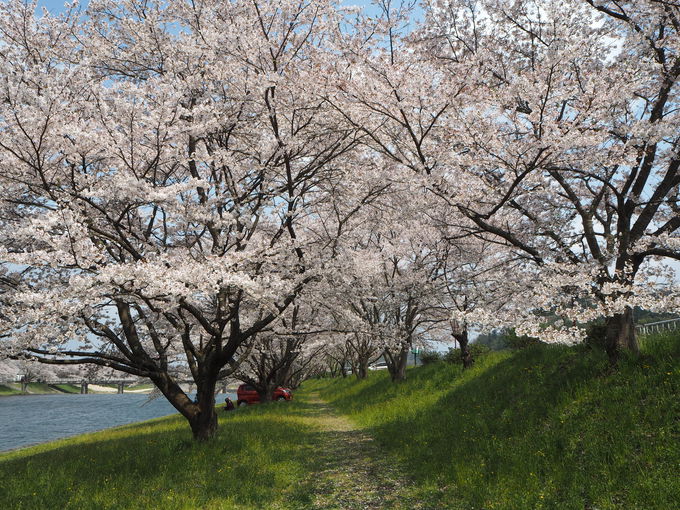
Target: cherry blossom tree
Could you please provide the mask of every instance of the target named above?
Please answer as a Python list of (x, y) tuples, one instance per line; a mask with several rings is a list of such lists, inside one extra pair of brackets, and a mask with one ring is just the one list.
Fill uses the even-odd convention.
[[(474, 64), (481, 68), (475, 108), (457, 115), (464, 147), (456, 163), (474, 175), (478, 199), (455, 205), (482, 231), (494, 234), (542, 268), (541, 281), (534, 291), (552, 289), (542, 306), (577, 321), (601, 314), (607, 316), (607, 351), (614, 362), (621, 348), (637, 350), (631, 313), (634, 305), (660, 309), (678, 304), (668, 300), (657, 276), (660, 266), (648, 263), (661, 257), (678, 259), (677, 230), (680, 225), (678, 205), (678, 126), (676, 81), (680, 70), (677, 51), (678, 7), (665, 2), (483, 2), (479, 23), (467, 26), (467, 34), (456, 41), (475, 48)], [(442, 63), (452, 52), (442, 47), (437, 55)], [(448, 11), (446, 23), (460, 18)], [(672, 273), (663, 280), (672, 286)], [(447, 188), (449, 198), (457, 191)]]
[(477, 310), (483, 310), (492, 316), (512, 315), (513, 293), (518, 287), (510, 284), (507, 274), (509, 269), (519, 270), (503, 252), (499, 252), (497, 245), (471, 236), (456, 239), (443, 234), (444, 241), (439, 243), (436, 255), (437, 264), (435, 284), (439, 301), (439, 315), (441, 323), (448, 328), (448, 332), (460, 348), (461, 361), (464, 368), (470, 368), (474, 362), (470, 347), (470, 334), (473, 327), (486, 328), (490, 322), (497, 326), (498, 322), (491, 319), (475, 320)]
[(0, 363), (0, 379), (4, 382), (21, 382), (25, 383), (34, 382), (43, 382), (56, 379), (57, 376), (52, 368), (29, 360), (5, 360)]
[(324, 346), (319, 340), (319, 332), (312, 330), (316, 329), (317, 310), (311, 306), (301, 303), (299, 298), (282, 316), (273, 329), (260, 332), (253, 340), (253, 344), (234, 375), (238, 379), (252, 386), (258, 392), (261, 402), (265, 403), (273, 400), (274, 393), (277, 387), (289, 387), (296, 388), (305, 377), (313, 368)]
[[(677, 6), (669, 2), (523, 1), (426, 1), (426, 21), (416, 33), (402, 33), (386, 7), (381, 26), (383, 36), (371, 51), (347, 49), (352, 55), (352, 83), (340, 82), (333, 101), (353, 125), (363, 130), (372, 148), (423, 178), (431, 192), (442, 199), (470, 234), (508, 249), (511, 259), (524, 259), (524, 289), (517, 293), (513, 314), (518, 330), (549, 341), (577, 341), (584, 333), (576, 324), (601, 315), (607, 317), (607, 350), (613, 362), (621, 349), (637, 350), (631, 312), (633, 305), (662, 309), (677, 307), (674, 273), (659, 259), (678, 259), (678, 186), (680, 182), (677, 155)], [(534, 311), (548, 309), (568, 320), (546, 328)], [(478, 308), (475, 321), (490, 311)]]
[[(0, 115), (1, 259), (19, 283), (2, 296), (10, 304), (4, 308), (3, 351), (53, 364), (90, 363), (149, 378), (188, 421), (197, 440), (210, 439), (218, 428), (214, 400), (215, 381), (237, 368), (240, 354), (260, 332), (272, 327), (306, 286), (314, 283), (321, 255), (308, 256), (314, 237), (307, 235), (307, 223), (322, 195), (322, 183), (331, 179), (356, 143), (354, 130), (338, 122), (338, 113), (320, 97), (329, 77), (324, 68), (342, 24), (334, 1), (238, 1), (162, 2), (93, 0), (84, 15), (73, 8), (60, 16), (35, 16), (35, 4), (12, 1), (0, 5)], [(194, 404), (179, 385), (186, 376), (196, 383), (199, 399)]]
[[(403, 381), (409, 353), (424, 337), (432, 322), (431, 311), (438, 305), (433, 295), (436, 270), (432, 245), (437, 240), (438, 232), (428, 226), (423, 210), (427, 208), (426, 193), (408, 170), (396, 166), (388, 158), (376, 157), (378, 173), (362, 172), (361, 188), (365, 190), (377, 189), (370, 184), (373, 179), (383, 183), (351, 220), (344, 225), (349, 235), (334, 238), (343, 241), (336, 244), (336, 266), (328, 277), (328, 291), (333, 298), (326, 306), (336, 322), (336, 329), (346, 333), (346, 348), (352, 354), (354, 374), (360, 378), (366, 377), (369, 364), (382, 354), (394, 381)], [(386, 169), (391, 174), (387, 180), (384, 175)], [(420, 200), (413, 200), (418, 194), (422, 195)]]
[(349, 374), (351, 367), (350, 359), (351, 353), (346, 341), (338, 341), (337, 336), (330, 336), (326, 342), (318, 360), (317, 369), (319, 375), (327, 375), (331, 377), (339, 377), (346, 378)]

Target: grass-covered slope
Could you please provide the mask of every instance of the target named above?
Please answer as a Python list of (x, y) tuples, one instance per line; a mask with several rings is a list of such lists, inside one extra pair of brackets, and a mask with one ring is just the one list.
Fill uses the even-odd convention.
[[(333, 469), (348, 455), (342, 444), (328, 446), (329, 438), (348, 441), (357, 434), (331, 434), (320, 425), (320, 408), (308, 396), (316, 391), (378, 441), (383, 450), (369, 449), (373, 457), (384, 455), (378, 465), (396, 464), (407, 479), (402, 490), (389, 487), (393, 503), (384, 500), (381, 508), (402, 508), (439, 509), (670, 510), (680, 505), (680, 360), (680, 337), (648, 343), (640, 359), (623, 361), (617, 371), (610, 368), (603, 355), (582, 348), (538, 347), (518, 352), (494, 353), (479, 360), (473, 369), (464, 372), (457, 366), (441, 363), (410, 369), (406, 383), (392, 384), (385, 373), (372, 373), (369, 379), (307, 381), (293, 402), (252, 407), (222, 414), (218, 437), (210, 444), (194, 444), (187, 424), (178, 415), (0, 454), (0, 509), (180, 509), (279, 510), (380, 508), (347, 503), (361, 500), (332, 490), (335, 475), (343, 477), (350, 493), (362, 493), (362, 478)], [(325, 489), (327, 497), (316, 498)]]
[(0, 384), (0, 396), (9, 396), (14, 395), (19, 393), (21, 393), (8, 385)]
[(362, 426), (381, 443), (387, 452), (398, 456), (415, 479), (422, 497), (432, 508), (481, 509), (557, 509), (561, 510), (660, 509), (680, 508), (680, 337), (665, 337), (646, 342), (641, 359), (623, 361), (617, 371), (610, 368), (604, 356), (587, 349), (543, 346), (512, 353), (493, 353), (481, 359), (468, 372), (442, 362), (411, 370), (405, 383), (393, 385), (385, 373), (374, 374), (366, 381), (347, 380), (311, 381), (306, 386), (320, 390), (323, 397)]
[[(43, 383), (29, 383), (27, 389), (27, 394), (43, 394), (66, 393), (80, 393), (80, 388), (76, 386), (67, 384), (59, 385), (50, 385)], [(0, 384), (0, 396), (12, 396), (21, 395), (25, 394), (21, 390), (21, 383), (9, 383), (5, 384)]]
[(257, 406), (228, 413), (220, 411), (220, 429), (216, 440), (207, 444), (194, 443), (187, 422), (178, 416), (157, 419), (15, 451), (0, 455), (0, 509), (25, 510), (51, 509), (101, 510), (108, 509), (235, 509), (242, 510), (265, 509), (297, 509), (307, 507), (314, 493), (310, 485), (319, 466), (314, 454), (321, 440), (318, 431), (305, 420), (309, 405), (297, 399), (291, 403)]

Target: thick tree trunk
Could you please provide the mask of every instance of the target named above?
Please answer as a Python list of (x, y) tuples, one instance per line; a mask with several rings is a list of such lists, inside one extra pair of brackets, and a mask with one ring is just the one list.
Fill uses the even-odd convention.
[(463, 364), (464, 369), (470, 368), (474, 364), (474, 360), (471, 353), (469, 346), (469, 340), (467, 328), (464, 328), (462, 332), (453, 334), (454, 337), (458, 342), (460, 346), (461, 356), (461, 360)]
[(272, 402), (274, 399), (274, 393), (276, 389), (277, 385), (275, 382), (271, 382), (265, 384), (261, 386), (256, 386), (260, 399), (261, 404)]
[(630, 351), (638, 354), (639, 348), (635, 332), (635, 326), (633, 320), (633, 309), (627, 306), (623, 313), (616, 314), (608, 318), (606, 322), (607, 326), (605, 340), (605, 348), (611, 364), (616, 364), (622, 351)]
[(197, 393), (196, 402), (192, 402), (186, 394), (172, 378), (165, 374), (155, 377), (151, 379), (168, 400), (189, 422), (195, 440), (205, 441), (214, 437), (218, 427), (217, 413), (215, 411), (215, 401), (214, 392), (216, 381), (209, 378), (203, 381), (197, 382)]
[(216, 434), (218, 426), (217, 414), (215, 410), (215, 391), (216, 381), (207, 378), (202, 381), (197, 381), (197, 403), (193, 413), (189, 420), (194, 439), (201, 441), (211, 440)]
[(200, 441), (207, 441), (211, 439), (216, 435), (218, 424), (217, 414), (215, 410), (215, 406), (214, 397), (208, 402), (204, 403), (199, 401), (198, 406), (200, 410), (193, 417), (189, 419), (190, 427), (191, 427), (194, 439)]
[(398, 362), (392, 374), (391, 373), (391, 378), (393, 382), (401, 382), (406, 380), (406, 372), (407, 356), (399, 356)]
[(408, 344), (400, 348), (400, 350), (396, 356), (392, 356), (386, 352), (385, 357), (388, 362), (388, 368), (393, 382), (400, 382), (406, 380), (406, 369), (408, 358), (408, 354), (412, 345)]
[(368, 375), (368, 360), (364, 360), (362, 359), (356, 364), (355, 369), (355, 374), (358, 379), (366, 379)]

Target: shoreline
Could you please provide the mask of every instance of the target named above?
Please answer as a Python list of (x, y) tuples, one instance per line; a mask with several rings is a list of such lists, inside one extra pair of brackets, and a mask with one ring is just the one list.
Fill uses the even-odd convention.
[[(0, 398), (5, 397), (41, 395), (69, 395), (82, 394), (78, 391), (63, 391), (54, 387), (56, 385), (47, 385), (44, 383), (37, 383), (43, 387), (35, 388), (30, 388), (25, 392), (21, 391), (20, 383), (1, 383), (0, 386), (10, 390), (10, 392), (0, 393)], [(88, 394), (118, 394), (117, 388), (93, 384), (88, 384)], [(148, 388), (132, 389), (125, 389), (123, 394), (148, 394), (153, 391), (153, 387)], [(74, 389), (80, 385), (73, 384)]]
[[(69, 392), (52, 389), (52, 391), (36, 391), (22, 392), (18, 390), (14, 393), (0, 393), (0, 399), (4, 397), (31, 396), (56, 395), (82, 395), (78, 392)], [(117, 389), (99, 385), (89, 384), (89, 391), (86, 395), (118, 394)], [(150, 394), (153, 392), (153, 388), (144, 388), (138, 389), (124, 390), (123, 394)], [(227, 388), (225, 393), (221, 392), (215, 394), (216, 401), (219, 400), (219, 395), (236, 394), (238, 389), (236, 388)], [(2, 384), (1, 386), (9, 387), (9, 384)], [(194, 391), (189, 391), (186, 393), (194, 393)]]

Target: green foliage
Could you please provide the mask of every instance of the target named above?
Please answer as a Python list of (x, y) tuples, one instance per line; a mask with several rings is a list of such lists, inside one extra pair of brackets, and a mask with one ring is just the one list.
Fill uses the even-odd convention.
[(505, 338), (505, 332), (502, 330), (493, 330), (488, 333), (485, 333), (478, 335), (475, 341), (475, 344), (484, 345), (495, 351), (504, 349), (508, 348)]
[(660, 313), (642, 309), (639, 307), (635, 307), (633, 311), (634, 320), (636, 324), (643, 324), (655, 322), (677, 318), (679, 316), (677, 314), (668, 312)]
[(538, 345), (541, 341), (537, 338), (531, 337), (526, 335), (518, 336), (514, 328), (512, 328), (505, 332), (504, 337), (504, 341), (507, 346), (513, 349), (523, 349), (532, 346)]
[(607, 327), (606, 323), (603, 319), (589, 323), (586, 328), (586, 332), (585, 345), (603, 350), (606, 348), (606, 335)]
[(473, 358), (477, 359), (488, 354), (493, 351), (487, 346), (476, 342), (469, 345), (470, 352)]
[(680, 335), (642, 339), (642, 357), (623, 359), (617, 370), (611, 369), (602, 351), (541, 344), (512, 352), (493, 353), (478, 360), (474, 367), (464, 371), (460, 365), (434, 364), (409, 371), (406, 383), (393, 385), (384, 374), (374, 374), (366, 381), (314, 382), (327, 400), (371, 433), (389, 454), (397, 455), (415, 480), (426, 508), (493, 509), (625, 510), (629, 509), (664, 510), (677, 507), (680, 481), (676, 475), (680, 466)]
[[(490, 353), (491, 349), (487, 345), (479, 344), (476, 342), (469, 344), (469, 349), (473, 359), (475, 360), (481, 357)], [(461, 356), (461, 350), (458, 348), (449, 348), (448, 352), (444, 354), (442, 358), (445, 362), (453, 364), (458, 364), (462, 363)]]
[(442, 359), (447, 363), (452, 364), (456, 364), (461, 362), (460, 349), (454, 348), (449, 348), (447, 352), (443, 355)]
[(437, 362), (442, 360), (442, 354), (436, 351), (423, 351), (420, 356), (420, 362), (425, 365)]

